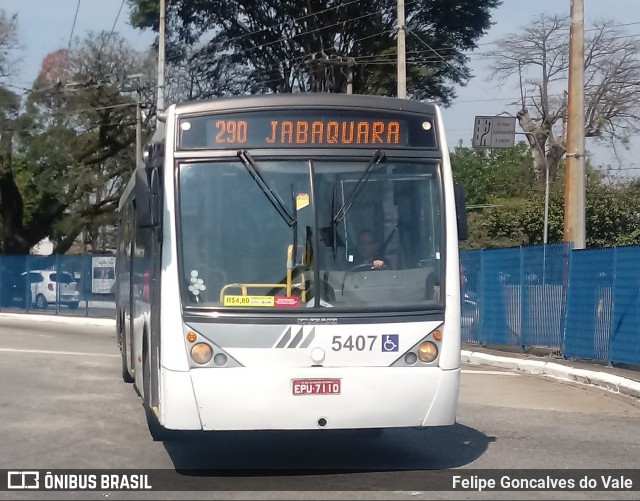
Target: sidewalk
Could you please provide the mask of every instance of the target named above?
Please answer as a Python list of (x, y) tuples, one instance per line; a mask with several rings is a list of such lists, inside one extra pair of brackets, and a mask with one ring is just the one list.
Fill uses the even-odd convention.
[(36, 313), (18, 313), (0, 312), (0, 320), (5, 319), (16, 319), (30, 321), (56, 323), (60, 324), (98, 326), (113, 326), (115, 329), (115, 319), (90, 317), (84, 316), (74, 316), (58, 314)]
[(474, 365), (484, 365), (521, 371), (568, 381), (592, 385), (640, 399), (640, 371), (629, 370), (616, 367), (611, 367), (593, 362), (574, 360), (566, 360), (558, 356), (540, 356), (517, 352), (508, 352), (485, 348), (478, 345), (467, 344), (463, 343), (461, 355), (461, 361)]

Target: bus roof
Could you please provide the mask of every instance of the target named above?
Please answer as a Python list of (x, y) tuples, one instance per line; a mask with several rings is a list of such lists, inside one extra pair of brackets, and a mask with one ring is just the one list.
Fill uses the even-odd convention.
[(254, 110), (264, 108), (281, 108), (287, 106), (298, 108), (309, 108), (334, 106), (342, 108), (355, 108), (360, 109), (365, 108), (382, 109), (392, 111), (405, 111), (435, 115), (437, 105), (430, 103), (387, 97), (364, 95), (325, 93), (295, 93), (291, 94), (270, 94), (221, 98), (180, 103), (175, 105), (175, 111), (176, 115), (201, 113), (214, 111), (237, 110)]

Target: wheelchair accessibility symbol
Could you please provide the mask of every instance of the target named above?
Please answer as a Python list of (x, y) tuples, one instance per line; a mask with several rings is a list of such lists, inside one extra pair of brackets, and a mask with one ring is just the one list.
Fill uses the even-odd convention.
[(386, 334), (382, 336), (382, 352), (397, 352), (399, 349), (399, 334)]

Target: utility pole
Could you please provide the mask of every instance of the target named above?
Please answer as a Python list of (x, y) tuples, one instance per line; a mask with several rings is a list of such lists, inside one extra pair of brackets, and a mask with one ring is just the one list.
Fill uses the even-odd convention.
[(585, 149), (584, 126), (584, 5), (583, 0), (571, 0), (570, 40), (569, 55), (568, 108), (566, 162), (564, 197), (564, 223), (563, 240), (569, 242), (573, 242), (574, 249), (585, 249), (585, 199), (584, 176), (584, 153)]
[(397, 7), (397, 20), (398, 36), (397, 43), (398, 59), (397, 92), (397, 97), (399, 98), (406, 99), (406, 57), (405, 36), (406, 32), (405, 21), (405, 4), (404, 0), (398, 0)]
[(126, 78), (129, 80), (136, 80), (136, 83), (134, 87), (123, 88), (123, 90), (128, 92), (135, 91), (136, 93), (136, 158), (135, 165), (137, 167), (142, 158), (142, 114), (141, 110), (142, 102), (142, 93), (141, 80), (144, 75), (140, 73), (131, 75)]
[(159, 34), (158, 55), (158, 68), (157, 101), (157, 112), (164, 111), (164, 106), (165, 68), (165, 0), (160, 0)]
[(139, 82), (136, 91), (136, 168), (139, 161), (140, 163), (142, 159), (142, 125), (141, 102), (142, 97)]
[(345, 56), (341, 58), (342, 62), (342, 66), (345, 66), (346, 82), (346, 94), (353, 94), (353, 66), (355, 65), (355, 61), (353, 57)]

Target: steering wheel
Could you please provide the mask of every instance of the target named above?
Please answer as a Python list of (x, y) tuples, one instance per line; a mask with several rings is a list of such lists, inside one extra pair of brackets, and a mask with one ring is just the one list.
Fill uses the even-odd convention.
[(374, 264), (368, 264), (364, 263), (366, 264), (359, 264), (352, 267), (345, 272), (345, 274), (353, 273), (361, 271), (376, 271), (385, 270), (389, 267), (385, 264), (377, 268), (372, 265)]
[(347, 277), (351, 274), (358, 272), (365, 271), (379, 271), (388, 269), (388, 265), (384, 264), (380, 267), (376, 268), (373, 267), (373, 264), (359, 264), (350, 268), (349, 270), (345, 271), (342, 282), (341, 288), (341, 292), (344, 297), (344, 289)]

